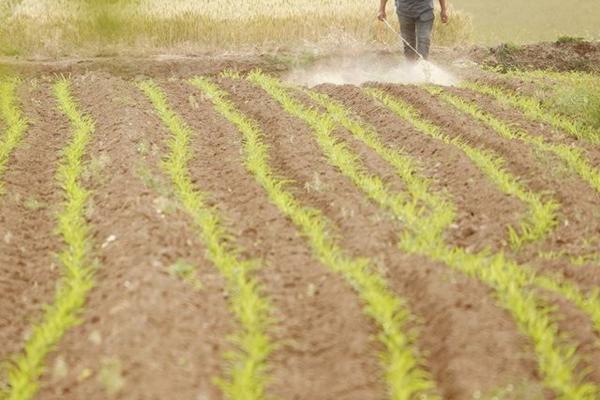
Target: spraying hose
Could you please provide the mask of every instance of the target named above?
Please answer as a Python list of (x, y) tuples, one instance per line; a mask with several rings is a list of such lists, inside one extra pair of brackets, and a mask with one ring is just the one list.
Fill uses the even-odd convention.
[(432, 73), (431, 66), (419, 51), (412, 46), (399, 32), (397, 32), (387, 20), (388, 19), (383, 19), (383, 21), (388, 28), (398, 36), (405, 45), (406, 45), (417, 54), (422, 65), (423, 71), (427, 80), (427, 81), (431, 81), (432, 77)]
[(384, 22), (386, 26), (400, 38), (402, 42), (406, 45), (417, 54), (420, 60), (425, 60), (421, 53), (418, 52), (400, 33), (395, 30), (387, 20), (388, 19), (383, 19), (382, 21)]

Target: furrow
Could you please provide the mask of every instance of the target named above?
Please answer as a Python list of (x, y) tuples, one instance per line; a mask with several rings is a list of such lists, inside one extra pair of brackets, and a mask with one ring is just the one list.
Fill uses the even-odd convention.
[[(576, 174), (571, 173), (558, 158), (551, 154), (544, 153), (519, 141), (507, 139), (497, 134), (488, 126), (464, 113), (458, 113), (449, 105), (442, 100), (434, 97), (423, 88), (396, 86), (378, 87), (391, 97), (402, 99), (416, 109), (431, 122), (440, 127), (452, 139), (459, 137), (467, 143), (500, 155), (506, 160), (505, 168), (512, 174), (519, 177), (529, 190), (539, 193), (546, 199), (554, 199), (560, 204), (559, 223), (545, 241), (521, 248), (516, 257), (524, 263), (531, 262), (539, 272), (561, 273), (566, 277), (577, 282), (579, 286), (588, 288), (595, 285), (597, 280), (583, 269), (570, 265), (565, 257), (564, 263), (556, 262), (549, 263), (538, 258), (537, 253), (560, 251), (570, 255), (584, 255), (592, 252), (598, 245), (593, 242), (599, 227), (597, 221), (597, 206), (598, 193)], [(367, 96), (367, 101), (357, 102), (357, 111), (369, 106), (376, 108), (360, 115), (382, 129), (382, 134), (394, 136), (392, 140), (396, 143), (401, 137), (401, 131), (377, 122), (385, 115), (385, 121), (397, 116), (375, 100)], [(462, 212), (471, 202), (465, 204), (464, 199), (457, 196), (457, 210)], [(486, 96), (477, 96), (478, 99), (483, 97), (484, 102), (478, 102), (480, 107), (486, 107), (494, 102)], [(540, 124), (524, 120), (527, 127), (537, 133), (534, 128)], [(448, 178), (440, 177), (436, 180), (447, 185), (451, 182)], [(511, 119), (518, 118), (518, 110), (507, 113)], [(518, 226), (518, 220), (513, 218), (512, 226)], [(464, 216), (457, 216), (462, 225)], [(420, 148), (413, 144), (411, 150)], [(519, 215), (525, 215), (526, 207)], [(361, 94), (357, 88), (355, 96)], [(513, 197), (513, 201), (524, 204)], [(498, 209), (499, 205), (495, 204), (494, 209)], [(555, 138), (549, 131), (549, 137)], [(453, 183), (450, 190), (457, 185)], [(586, 256), (580, 261), (585, 262)], [(576, 141), (568, 139), (569, 143)], [(453, 230), (447, 232), (452, 235)]]
[[(434, 399), (440, 398), (434, 393), (435, 385), (428, 373), (422, 368), (423, 364), (415, 348), (413, 336), (404, 332), (407, 322), (412, 318), (404, 300), (398, 297), (391, 292), (385, 279), (373, 270), (373, 263), (371, 259), (349, 257), (330, 234), (331, 223), (317, 210), (304, 206), (285, 188), (287, 181), (276, 176), (270, 165), (267, 147), (263, 141), (263, 134), (254, 121), (245, 116), (227, 99), (228, 95), (206, 78), (196, 78), (191, 81), (213, 102), (215, 109), (238, 128), (242, 134), (246, 168), (265, 190), (271, 200), (299, 229), (310, 245), (316, 258), (329, 268), (343, 276), (355, 289), (365, 304), (364, 312), (378, 324), (380, 332), (378, 338), (385, 347), (386, 351), (382, 356), (390, 399), (413, 399), (419, 395), (423, 398)], [(391, 205), (395, 202), (388, 198)]]
[[(532, 340), (538, 359), (538, 365), (547, 386), (553, 390), (560, 399), (594, 399), (600, 392), (594, 384), (583, 382), (583, 377), (577, 373), (578, 360), (575, 354), (575, 347), (561, 342), (556, 324), (551, 319), (550, 312), (528, 287), (533, 283), (534, 276), (521, 266), (505, 258), (502, 253), (492, 254), (485, 252), (472, 254), (460, 248), (454, 248), (445, 244), (441, 235), (432, 235), (432, 231), (427, 221), (414, 215), (405, 215), (411, 209), (404, 207), (391, 207), (389, 199), (393, 197), (379, 178), (367, 174), (357, 156), (348, 150), (344, 144), (336, 141), (332, 134), (336, 123), (331, 117), (305, 107), (291, 97), (279, 81), (255, 71), (249, 75), (248, 79), (271, 95), (289, 113), (304, 121), (312, 127), (318, 143), (331, 164), (335, 166), (369, 197), (384, 208), (390, 209), (401, 220), (419, 222), (405, 231), (400, 242), (400, 248), (410, 253), (422, 255), (443, 263), (468, 275), (479, 279), (495, 290), (500, 304), (512, 314), (521, 329)], [(447, 203), (439, 212), (429, 217), (433, 219), (452, 220), (454, 213), (453, 206)]]
[(455, 108), (465, 113), (482, 122), (491, 128), (500, 135), (508, 139), (515, 140), (519, 140), (531, 145), (542, 151), (552, 153), (562, 160), (568, 167), (576, 173), (592, 187), (595, 191), (600, 192), (600, 172), (589, 163), (580, 149), (564, 144), (559, 144), (549, 143), (542, 138), (514, 128), (493, 115), (483, 110), (475, 104), (468, 102), (457, 96), (449, 93), (438, 87), (427, 87), (428, 92), (438, 97)]
[(170, 177), (179, 200), (193, 219), (208, 250), (208, 257), (214, 264), (227, 281), (231, 295), (230, 307), (243, 330), (234, 334), (232, 340), (238, 350), (227, 354), (226, 358), (230, 361), (230, 369), (227, 377), (218, 380), (219, 384), (228, 399), (258, 400), (266, 397), (265, 390), (268, 379), (268, 370), (267, 359), (274, 346), (266, 333), (271, 324), (270, 317), (271, 313), (268, 300), (263, 296), (261, 287), (251, 273), (260, 266), (259, 260), (243, 260), (240, 255), (242, 251), (232, 244), (232, 235), (226, 230), (220, 217), (214, 209), (206, 204), (205, 197), (195, 186), (189, 173), (188, 162), (191, 157), (189, 142), (193, 132), (171, 108), (163, 91), (151, 81), (144, 81), (139, 86), (154, 105), (156, 112), (171, 133), (169, 144), (170, 153), (164, 164), (164, 168)]
[(516, 108), (523, 112), (525, 116), (532, 120), (548, 124), (577, 138), (595, 144), (600, 144), (600, 133), (587, 128), (567, 117), (543, 108), (540, 101), (532, 97), (516, 94), (500, 88), (474, 82), (466, 82), (461, 85), (466, 88), (494, 98), (501, 103), (508, 106)]
[(4, 185), (2, 177), (8, 166), (9, 157), (22, 140), (26, 132), (28, 125), (28, 121), (18, 107), (16, 97), (16, 90), (19, 80), (12, 78), (0, 79), (0, 119), (4, 121), (6, 126), (5, 130), (0, 137), (0, 197), (4, 191)]
[[(387, 162), (394, 167), (396, 172), (404, 181), (411, 196), (402, 198), (393, 204), (396, 215), (403, 216), (401, 220), (406, 219), (406, 226), (409, 227), (419, 223), (423, 218), (427, 218), (430, 225), (429, 237), (434, 238), (441, 236), (453, 219), (453, 213), (443, 213), (444, 201), (439, 195), (432, 195), (429, 182), (421, 177), (415, 162), (410, 156), (401, 153), (387, 146), (383, 143), (375, 130), (370, 127), (365, 127), (355, 120), (349, 117), (349, 113), (341, 104), (336, 102), (324, 94), (311, 91), (305, 91), (311, 98), (327, 110), (331, 119), (326, 121), (328, 125), (323, 127), (327, 131), (332, 129), (334, 123), (339, 123), (355, 136), (378, 154)], [(364, 176), (359, 179), (365, 182), (371, 181), (370, 186), (375, 187), (384, 187), (383, 182), (374, 176)], [(338, 145), (336, 150), (344, 154), (349, 160), (354, 158), (344, 146)], [(316, 121), (320, 118), (313, 110), (303, 110), (309, 113), (311, 121)], [(374, 196), (381, 196), (383, 192), (377, 194), (373, 193)], [(441, 214), (443, 218), (432, 218)], [(320, 144), (327, 144), (322, 140)], [(326, 140), (326, 136), (321, 137)], [(357, 163), (354, 168), (358, 167)]]
[[(459, 138), (452, 139), (441, 131), (439, 127), (421, 117), (415, 109), (402, 100), (386, 95), (381, 90), (371, 89), (366, 89), (367, 93), (380, 101), (394, 113), (410, 123), (420, 132), (450, 145), (455, 146), (465, 153), (479, 169), (487, 175), (501, 191), (517, 198), (529, 206), (529, 212), (517, 229), (508, 227), (509, 241), (514, 249), (518, 249), (526, 244), (541, 240), (548, 235), (557, 224), (556, 211), (559, 206), (554, 200), (544, 201), (541, 196), (526, 189), (517, 179), (504, 169), (504, 160), (490, 152), (481, 150), (467, 144)], [(347, 129), (359, 137), (363, 136), (362, 132), (371, 131), (370, 127), (362, 128), (359, 123), (352, 119), (348, 110), (341, 105), (325, 95), (311, 92), (309, 96), (323, 106)], [(390, 162), (398, 153), (389, 148), (384, 148), (379, 144), (375, 146), (369, 146)], [(373, 132), (368, 136), (375, 136)]]
[(77, 104), (71, 95), (69, 82), (65, 79), (61, 79), (54, 85), (54, 93), (60, 109), (72, 124), (72, 139), (64, 151), (57, 175), (57, 180), (63, 191), (63, 204), (58, 216), (57, 230), (64, 242), (64, 248), (59, 254), (62, 270), (62, 274), (53, 303), (47, 307), (40, 323), (33, 327), (31, 336), (27, 340), (21, 353), (15, 356), (14, 362), (8, 372), (9, 389), (6, 398), (12, 400), (24, 400), (33, 398), (38, 390), (40, 377), (43, 372), (46, 357), (69, 329), (77, 324), (88, 294), (93, 286), (94, 269), (89, 258), (90, 242), (90, 228), (86, 222), (85, 211), (89, 193), (81, 184), (86, 148), (94, 131), (94, 123), (91, 118), (81, 112)]
[[(523, 222), (518, 233), (513, 229), (509, 227), (509, 236), (514, 250), (518, 250), (522, 245), (543, 239), (557, 224), (555, 212), (560, 206), (553, 200), (544, 202), (538, 194), (526, 190), (517, 179), (503, 169), (504, 160), (492, 154), (475, 148), (467, 144), (458, 137), (452, 139), (443, 133), (439, 127), (423, 119), (413, 107), (396, 97), (389, 96), (379, 89), (367, 88), (366, 93), (380, 101), (398, 116), (408, 121), (423, 133), (442, 141), (447, 144), (456, 146), (462, 150), (506, 193), (515, 196), (525, 203), (530, 207), (528, 220)], [(559, 284), (560, 279), (556, 277), (547, 275), (532, 275), (530, 279), (537, 286), (556, 293), (570, 301), (587, 315), (593, 323), (595, 330), (600, 334), (600, 298), (596, 292), (586, 296), (574, 285), (563, 282)], [(357, 121), (350, 122), (350, 112), (341, 105), (333, 103), (321, 95), (317, 94), (329, 111), (335, 115), (346, 128), (355, 130), (361, 126)]]

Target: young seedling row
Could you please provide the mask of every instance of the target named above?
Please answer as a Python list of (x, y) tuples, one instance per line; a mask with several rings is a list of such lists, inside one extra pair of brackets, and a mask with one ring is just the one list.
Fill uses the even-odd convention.
[[(570, 335), (570, 331), (593, 332), (587, 348), (600, 351), (597, 341), (600, 331), (600, 289), (578, 277), (582, 270), (596, 271), (597, 251), (568, 256), (580, 266), (566, 264), (556, 272), (538, 266), (548, 260), (559, 262), (567, 252), (556, 243), (572, 212), (550, 189), (542, 191), (531, 188), (527, 177), (515, 172), (510, 155), (490, 149), (440, 123), (385, 86), (364, 87), (359, 94), (374, 106), (373, 110), (355, 109), (321, 90), (294, 87), (257, 69), (246, 75), (226, 71), (218, 78), (198, 76), (184, 83), (194, 93), (189, 100), (192, 107), (199, 100), (239, 134), (239, 162), (283, 219), (289, 220), (312, 258), (354, 291), (377, 343), (372, 346), (381, 372), (377, 380), (385, 387), (386, 399), (401, 400), (446, 398), (448, 384), (424, 337), (429, 322), (415, 308), (416, 294), (395, 284), (393, 270), (402, 265), (381, 265), (382, 260), (364, 249), (347, 249), (343, 230), (329, 213), (303, 198), (303, 182), (295, 181), (277, 162), (277, 147), (262, 120), (243, 108), (244, 103), (227, 87), (245, 86), (278, 104), (273, 116), (284, 115), (307, 129), (323, 161), (375, 208), (394, 226), (393, 252), (469, 279), (487, 288), (497, 306), (509, 315), (517, 334), (523, 336), (533, 359), (540, 384), (557, 399), (592, 400), (600, 396), (596, 355), (581, 353), (581, 335)], [(285, 318), (268, 297), (263, 276), (268, 266), (263, 258), (248, 257), (235, 222), (221, 214), (228, 201), (213, 207), (210, 194), (188, 164), (196, 157), (191, 145), (201, 134), (219, 128), (207, 125), (197, 131), (169, 100), (171, 84), (146, 80), (129, 83), (148, 103), (128, 105), (146, 109), (162, 123), (161, 132), (166, 132), (160, 169), (171, 186), (175, 203), (185, 213), (205, 252), (205, 257), (223, 279), (230, 318), (235, 322), (227, 337), (232, 350), (221, 352), (222, 372), (209, 378), (223, 398), (234, 400), (271, 399), (270, 386), (280, 374), (272, 367), (279, 351), (294, 340), (280, 336), (278, 328)], [(88, 214), (93, 211), (87, 168), (95, 156), (89, 152), (91, 142), (106, 140), (112, 132), (96, 130), (92, 112), (81, 107), (67, 77), (53, 82), (53, 105), (70, 125), (69, 143), (61, 151), (55, 186), (63, 200), (56, 208), (56, 232), (63, 244), (57, 251), (60, 271), (55, 294), (23, 337), (15, 337), (21, 350), (5, 360), (0, 369), (0, 399), (27, 400), (37, 396), (60, 375), (58, 345), (69, 330), (82, 323), (87, 300), (102, 270), (112, 266), (94, 262), (94, 255), (106, 249), (95, 238)], [(456, 243), (447, 236), (450, 229), (461, 226), (459, 201), (440, 187), (419, 156), (391, 143), (384, 129), (367, 122), (363, 115), (381, 108), (425, 138), (457, 152), (501, 193), (522, 207), (517, 222), (504, 224), (506, 243), (481, 250)], [(570, 175), (596, 196), (600, 190), (600, 172), (593, 162), (598, 141), (593, 131), (563, 115), (548, 110), (535, 99), (491, 84), (467, 83), (462, 90), (483, 95), (521, 114), (524, 120), (546, 124), (583, 144), (578, 146), (521, 129), (454, 91), (435, 87), (424, 88), (449, 108), (487, 126), (503, 139), (550, 154), (563, 161)], [(0, 82), (0, 194), (10, 196), (12, 182), (2, 181), (21, 154), (27, 154), (29, 120), (17, 93), (28, 82), (5, 77)], [(395, 171), (392, 179), (372, 168), (350, 142), (350, 138)], [(564, 329), (564, 307), (547, 303), (549, 298), (558, 299), (585, 317), (584, 321)], [(191, 296), (203, 295), (202, 275), (192, 269), (184, 275)], [(93, 385), (83, 371), (75, 384)], [(93, 382), (104, 382), (116, 377), (103, 375)], [(403, 183), (400, 189), (390, 184), (390, 179)], [(315, 288), (308, 289), (308, 298), (315, 296)]]

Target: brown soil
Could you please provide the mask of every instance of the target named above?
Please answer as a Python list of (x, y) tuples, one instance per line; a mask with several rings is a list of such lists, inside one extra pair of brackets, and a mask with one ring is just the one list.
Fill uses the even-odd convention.
[[(475, 390), (486, 391), (500, 385), (522, 380), (533, 382), (537, 380), (530, 353), (508, 315), (496, 307), (488, 289), (477, 282), (423, 259), (404, 255), (396, 248), (398, 229), (376, 206), (365, 199), (364, 195), (324, 160), (321, 152), (308, 127), (301, 122), (278, 110), (279, 106), (263, 93), (243, 82), (225, 84), (232, 93), (237, 105), (248, 115), (259, 121), (267, 137), (273, 163), (284, 176), (294, 181), (295, 195), (305, 203), (321, 210), (339, 229), (338, 233), (343, 247), (356, 256), (370, 256), (376, 263), (379, 271), (387, 275), (393, 289), (409, 301), (411, 309), (422, 323), (419, 345), (426, 355), (427, 361), (445, 398), (452, 399), (468, 398)], [(376, 158), (373, 154), (366, 151), (361, 155)], [(317, 170), (321, 187), (315, 183)], [(484, 331), (479, 323), (490, 328)], [(479, 368), (485, 364), (487, 369)]]
[(600, 42), (589, 42), (581, 40), (575, 40), (561, 43), (542, 43), (516, 46), (505, 44), (490, 49), (475, 48), (470, 51), (470, 58), (482, 64), (506, 70), (515, 69), (526, 69), (530, 70), (545, 69), (560, 71), (577, 71), (600, 72)]
[(32, 322), (39, 320), (43, 312), (42, 306), (52, 300), (59, 272), (55, 254), (60, 250), (60, 242), (53, 232), (56, 209), (62, 199), (56, 184), (55, 175), (59, 160), (59, 152), (68, 137), (67, 125), (61, 119), (55, 104), (49, 97), (50, 84), (42, 83), (36, 89), (24, 84), (18, 94), (30, 124), (27, 135), (8, 161), (8, 169), (2, 178), (6, 194), (0, 196), (0, 294), (0, 360), (4, 359), (20, 350), (23, 340), (29, 333)]
[[(40, 399), (106, 399), (111, 388), (102, 379), (103, 375), (117, 374), (121, 368), (124, 386), (116, 397), (126, 399), (215, 398), (219, 392), (211, 380), (223, 371), (222, 354), (228, 347), (225, 337), (235, 329), (225, 302), (224, 284), (214, 269), (203, 257), (203, 248), (187, 216), (169, 204), (170, 198), (144, 185), (139, 172), (146, 168), (152, 174), (158, 164), (165, 133), (146, 107), (139, 107), (145, 100), (131, 84), (103, 74), (79, 76), (74, 83), (74, 92), (84, 109), (96, 119), (97, 127), (88, 154), (89, 176), (86, 183), (94, 193), (88, 221), (94, 229), (93, 240), (98, 267), (96, 286), (89, 297), (83, 324), (69, 332), (48, 362), (50, 369), (44, 379)], [(198, 293), (181, 281), (168, 275), (168, 267), (181, 258), (197, 267), (204, 288)], [(156, 178), (158, 187), (164, 191), (168, 190), (162, 179)], [(139, 150), (143, 142), (149, 153), (141, 154)], [(61, 371), (60, 364), (66, 365), (66, 370)]]
[[(331, 86), (323, 86), (316, 89), (329, 95), (358, 112), (360, 118), (375, 128), (386, 145), (403, 150), (404, 154), (410, 154), (421, 167), (422, 171), (434, 182), (433, 190), (447, 192), (456, 206), (457, 222), (448, 233), (448, 242), (453, 245), (464, 247), (470, 250), (481, 250), (485, 247), (495, 248), (507, 246), (507, 234), (506, 227), (510, 225), (515, 226), (524, 212), (523, 206), (512, 198), (497, 190), (485, 175), (479, 171), (461, 151), (417, 131), (413, 126), (397, 117), (390, 111), (362, 93), (359, 88), (348, 86), (341, 89)], [(417, 90), (413, 87), (406, 87), (407, 91)]]
[(41, 74), (49, 75), (54, 74), (70, 75), (91, 73), (90, 72), (107, 73), (125, 78), (131, 78), (144, 76), (161, 77), (190, 77), (200, 74), (210, 75), (217, 74), (225, 69), (234, 68), (241, 72), (247, 72), (255, 68), (260, 68), (267, 72), (283, 72), (288, 66), (273, 55), (255, 53), (244, 55), (222, 55), (174, 56), (130, 57), (112, 57), (78, 58), (59, 60), (37, 60), (27, 61), (9, 58), (0, 58), (0, 75), (3, 70), (7, 70), (14, 74), (35, 77)]
[[(507, 140), (503, 139), (488, 128), (474, 121), (477, 126), (477, 131), (487, 133), (479, 135), (482, 140), (503, 143), (505, 147), (500, 151), (501, 155), (510, 148), (511, 150), (506, 158), (511, 161), (507, 167), (514, 164), (512, 170), (516, 176), (524, 176), (525, 182), (535, 191), (552, 193), (554, 198), (561, 203), (562, 207), (561, 225), (553, 237), (556, 241), (550, 247), (570, 245), (571, 247), (580, 242), (582, 237), (592, 238), (600, 235), (600, 221), (597, 217), (600, 210), (598, 203), (599, 194), (576, 174), (565, 167), (562, 161), (551, 155), (534, 150), (529, 146), (521, 142)], [(592, 166), (600, 166), (600, 150), (557, 131), (545, 124), (531, 121), (525, 118), (520, 112), (502, 105), (489, 97), (461, 89), (450, 89), (450, 91), (468, 100), (474, 101), (481, 107), (514, 127), (530, 134), (543, 136), (549, 143), (565, 143), (584, 149), (586, 158)], [(461, 123), (466, 124), (469, 118), (465, 117)]]
[[(359, 301), (349, 285), (317, 262), (293, 225), (283, 217), (276, 207), (270, 203), (263, 190), (244, 169), (241, 153), (241, 134), (231, 125), (213, 111), (210, 101), (205, 99), (189, 84), (165, 84), (173, 104), (197, 134), (193, 146), (194, 159), (191, 163), (192, 174), (203, 190), (211, 195), (211, 200), (231, 224), (234, 232), (249, 256), (264, 259), (264, 266), (258, 275), (265, 288), (265, 292), (275, 308), (277, 324), (272, 333), (273, 340), (281, 346), (269, 360), (273, 373), (272, 394), (279, 398), (302, 399), (318, 398), (327, 399), (377, 399), (386, 397), (377, 356), (381, 349), (374, 339), (376, 332), (367, 317), (363, 315)], [(199, 100), (190, 105), (190, 95)]]
[[(20, 66), (27, 74), (71, 72), (75, 97), (98, 124), (87, 153), (84, 183), (93, 193), (87, 215), (92, 231), (94, 261), (98, 268), (81, 324), (68, 332), (47, 361), (38, 399), (224, 399), (213, 378), (225, 375), (224, 353), (233, 347), (226, 338), (239, 327), (228, 308), (226, 284), (205, 256), (205, 249), (189, 216), (178, 206), (169, 183), (160, 166), (169, 133), (154, 113), (151, 105), (130, 78), (150, 74), (164, 88), (173, 107), (193, 127), (191, 173), (195, 184), (218, 210), (245, 257), (259, 258), (263, 267), (255, 273), (272, 306), (274, 321), (269, 334), (277, 346), (269, 359), (268, 396), (285, 399), (386, 399), (386, 387), (378, 355), (384, 349), (375, 337), (377, 330), (350, 284), (317, 261), (295, 227), (269, 201), (263, 190), (244, 169), (240, 132), (214, 110), (209, 100), (187, 83), (170, 77), (186, 77), (201, 73), (213, 75), (227, 66), (243, 70), (268, 64), (261, 57), (240, 60), (221, 58), (169, 60), (112, 59), (74, 63)], [(274, 169), (281, 176), (292, 180), (288, 187), (303, 204), (319, 209), (331, 222), (341, 246), (350, 256), (369, 257), (395, 293), (406, 299), (415, 319), (409, 327), (418, 329), (417, 345), (444, 399), (466, 400), (514, 385), (513, 399), (554, 397), (542, 388), (532, 347), (486, 286), (427, 259), (403, 254), (396, 245), (401, 227), (326, 161), (308, 125), (284, 112), (274, 100), (247, 82), (218, 79), (218, 83), (232, 94), (232, 101), (263, 129)], [(53, 179), (60, 151), (69, 138), (68, 120), (56, 110), (48, 79), (27, 80), (20, 96), (32, 125), (23, 145), (15, 152), (4, 177), (8, 193), (0, 199), (0, 362), (21, 348), (25, 334), (40, 315), (41, 305), (51, 301), (60, 270), (53, 256), (62, 247), (53, 230), (61, 193)], [(510, 256), (530, 263), (532, 268), (555, 272), (588, 290), (600, 286), (600, 273), (595, 265), (576, 269), (559, 261), (541, 263), (535, 258), (536, 251), (581, 250), (581, 237), (600, 234), (597, 194), (577, 177), (558, 168), (558, 161), (534, 153), (521, 143), (505, 140), (475, 121), (456, 112), (415, 86), (383, 85), (383, 89), (412, 103), (429, 119), (442, 126), (450, 136), (461, 136), (477, 147), (492, 149), (507, 159), (506, 168), (533, 190), (552, 196), (561, 203), (560, 226), (547, 240)], [(377, 129), (385, 143), (414, 156), (424, 173), (435, 182), (434, 190), (446, 191), (457, 206), (457, 222), (447, 233), (449, 243), (473, 250), (487, 247), (505, 249), (506, 225), (516, 223), (526, 210), (519, 201), (503, 194), (458, 150), (428, 138), (352, 87), (323, 86), (318, 88), (351, 107), (359, 116)], [(589, 381), (600, 383), (598, 336), (587, 317), (564, 300), (547, 295), (548, 304), (555, 305), (559, 327), (577, 346), (582, 368), (589, 367)], [(333, 133), (359, 155), (370, 172), (381, 176), (393, 192), (403, 191), (403, 184), (387, 163), (341, 128)], [(455, 93), (470, 98), (514, 124), (557, 142), (581, 144), (547, 127), (529, 123), (519, 113), (457, 88)], [(203, 288), (199, 291), (169, 273), (169, 267), (180, 259), (196, 266)], [(46, 206), (36, 210), (24, 205), (29, 197)], [(599, 161), (598, 151), (587, 147), (595, 164)]]

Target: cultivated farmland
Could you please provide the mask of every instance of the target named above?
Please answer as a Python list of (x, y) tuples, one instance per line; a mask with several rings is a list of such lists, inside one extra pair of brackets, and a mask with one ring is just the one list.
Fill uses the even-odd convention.
[(597, 86), (598, 75), (579, 73), (477, 72), (455, 87), (369, 83), (362, 86), (325, 84), (310, 88), (288, 83), (279, 69), (238, 62), (235, 69), (216, 61), (157, 73), (151, 66), (139, 66), (148, 74), (128, 73), (126, 67), (35, 71), (0, 78), (0, 397), (6, 399), (373, 399), (545, 399), (592, 400), (600, 398), (600, 131), (593, 121), (571, 116), (542, 96), (546, 90), (580, 82)]

